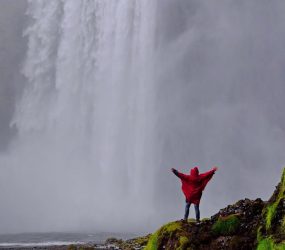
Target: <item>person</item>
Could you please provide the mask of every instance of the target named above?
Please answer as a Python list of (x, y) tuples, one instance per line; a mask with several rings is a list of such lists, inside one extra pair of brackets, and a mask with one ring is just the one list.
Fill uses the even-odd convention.
[(172, 167), (171, 171), (181, 180), (182, 184), (182, 190), (185, 196), (186, 200), (185, 212), (184, 217), (184, 221), (188, 221), (189, 209), (191, 204), (194, 204), (196, 217), (196, 220), (199, 224), (200, 220), (200, 211), (199, 206), (202, 193), (208, 183), (218, 169), (219, 168), (215, 167), (211, 170), (207, 172), (200, 174), (199, 175), (199, 171), (198, 167), (195, 167), (190, 170), (190, 175), (185, 174), (181, 173)]

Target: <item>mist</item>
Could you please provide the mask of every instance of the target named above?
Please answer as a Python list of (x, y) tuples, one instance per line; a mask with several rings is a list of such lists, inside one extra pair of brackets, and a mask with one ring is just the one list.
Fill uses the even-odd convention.
[(192, 1), (187, 0), (95, 1), (21, 1), (1, 0), (0, 21), (1, 36), (0, 41), (0, 96), (1, 100), (0, 117), (0, 187), (1, 208), (0, 213), (0, 233), (23, 232), (70, 231), (144, 232), (153, 230), (165, 222), (182, 218), (184, 208), (184, 198), (180, 189), (180, 182), (169, 170), (173, 167), (185, 173), (198, 164), (202, 173), (215, 166), (219, 166), (219, 170), (205, 190), (201, 203), (201, 217), (209, 217), (225, 206), (245, 197), (253, 199), (260, 197), (265, 200), (269, 198), (279, 180), (285, 160), (283, 151), (285, 147), (284, 86), (285, 41), (284, 18), (285, 5), (283, 1)]

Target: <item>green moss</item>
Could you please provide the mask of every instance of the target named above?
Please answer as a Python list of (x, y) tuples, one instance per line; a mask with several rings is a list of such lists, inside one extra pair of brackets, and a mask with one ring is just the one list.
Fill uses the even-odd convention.
[(271, 221), (272, 221), (276, 213), (276, 210), (277, 206), (276, 202), (274, 203), (273, 204), (268, 206), (266, 210), (266, 219), (265, 217), (266, 223), (266, 228), (267, 230), (270, 229), (271, 225)]
[(259, 226), (257, 230), (257, 242), (260, 242), (263, 238), (261, 232), (262, 226)]
[(171, 222), (161, 227), (161, 228), (151, 235), (145, 248), (143, 249), (146, 250), (156, 250), (158, 247), (161, 240), (162, 239), (170, 236), (178, 230), (182, 230), (182, 226), (180, 222)]
[(189, 241), (188, 237), (184, 236), (181, 236), (179, 239), (179, 248), (178, 246), (177, 250), (185, 250), (187, 247), (189, 243)]
[[(261, 233), (262, 229), (262, 226), (259, 227), (257, 231), (257, 250), (285, 250), (285, 241), (279, 242), (282, 237), (278, 234), (282, 232), (278, 229), (277, 233), (276, 233), (269, 235), (271, 231), (270, 230), (272, 226), (272, 224), (276, 215), (278, 207), (281, 201), (282, 203), (285, 197), (285, 167), (282, 174), (281, 181), (278, 186), (277, 193), (274, 194), (273, 201), (271, 200), (268, 206), (265, 207), (263, 211), (263, 217), (265, 221), (265, 225), (266, 233)], [(281, 228), (279, 228), (283, 231), (285, 227), (285, 217), (283, 217), (282, 219)], [(275, 240), (278, 239), (279, 237), (279, 240)], [(275, 242), (277, 241), (278, 243)]]
[[(279, 188), (279, 191), (276, 199), (275, 202), (267, 206), (266, 211), (265, 221), (266, 223), (266, 230), (269, 230), (271, 227), (272, 220), (273, 220), (276, 214), (276, 210), (278, 206), (282, 199), (284, 199), (285, 185), (285, 167), (283, 170), (281, 181)], [(282, 224), (284, 227), (285, 223), (285, 222), (284, 219)]]
[(273, 238), (268, 237), (263, 239), (258, 242), (257, 250), (285, 250), (285, 243), (283, 242), (278, 244), (274, 244), (276, 243), (271, 239)]
[(170, 232), (175, 231), (181, 229), (181, 223), (179, 222), (171, 222), (167, 224), (162, 227), (161, 230), (164, 231)]
[(219, 235), (230, 235), (236, 232), (240, 224), (240, 221), (237, 215), (233, 214), (228, 216), (219, 218), (212, 227), (212, 230), (214, 234)]
[(149, 240), (145, 248), (143, 249), (146, 250), (156, 250), (157, 248), (158, 239), (159, 231), (161, 230), (159, 230), (157, 231), (151, 235)]
[(257, 250), (268, 250), (272, 249), (272, 242), (270, 240), (266, 239), (262, 240), (259, 242), (259, 243), (257, 247)]

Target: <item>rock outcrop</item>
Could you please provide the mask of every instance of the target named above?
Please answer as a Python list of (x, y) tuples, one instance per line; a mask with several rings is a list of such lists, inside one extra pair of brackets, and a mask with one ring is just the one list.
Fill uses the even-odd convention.
[(223, 249), (236, 250), (250, 250), (254, 249), (261, 250), (285, 250), (285, 170), (284, 168), (281, 180), (271, 198), (266, 203), (260, 199), (252, 200), (246, 199), (238, 201), (234, 205), (230, 205), (220, 211), (209, 219), (205, 219), (198, 225), (194, 220), (186, 222), (180, 221), (175, 221), (163, 226), (151, 236), (145, 250), (165, 249), (209, 250)]
[(259, 224), (257, 231), (257, 239), (258, 243), (257, 246), (257, 250), (285, 250), (285, 168), (282, 175), (281, 181), (276, 188), (272, 196), (269, 200), (266, 206), (262, 212), (262, 218)]
[(209, 219), (205, 219), (198, 223), (193, 220), (189, 220), (188, 222), (180, 221), (172, 222), (164, 226), (152, 235), (145, 249), (147, 250), (162, 249), (189, 249), (193, 250), (226, 249), (239, 249), (237, 250), (253, 249), (257, 242), (257, 229), (262, 217), (262, 212), (266, 204), (260, 199), (252, 200), (244, 199), (221, 210)]
[(254, 249), (261, 250), (285, 250), (285, 170), (284, 168), (281, 180), (270, 199), (265, 202), (258, 198), (257, 200), (244, 199), (237, 202), (222, 209), (210, 218), (204, 219), (199, 223), (192, 219), (186, 221), (177, 221), (171, 222), (163, 226), (152, 234), (144, 237), (126, 241), (116, 240), (112, 242), (114, 247), (125, 250), (137, 249), (154, 250), (161, 250), (163, 249), (170, 250), (250, 250)]

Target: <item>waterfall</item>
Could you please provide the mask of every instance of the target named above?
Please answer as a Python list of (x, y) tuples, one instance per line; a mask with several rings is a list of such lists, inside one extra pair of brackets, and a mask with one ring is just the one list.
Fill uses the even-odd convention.
[[(284, 117), (284, 58), (282, 54), (285, 40), (283, 15), (285, 7), (283, 3), (276, 3), (268, 8), (268, 4), (257, 1), (224, 1), (222, 5), (211, 1), (176, 0), (27, 0), (26, 18), (24, 39), (9, 39), (9, 28), (15, 32), (20, 29), (10, 13), (8, 20), (3, 14), (3, 37), (0, 52), (6, 54), (5, 48), (14, 49), (15, 44), (27, 45), (22, 64), (22, 77), (19, 76), (12, 55), (3, 60), (2, 72), (16, 72), (15, 85), (1, 84), (1, 119), (8, 119), (0, 126), (2, 136), (7, 130), (6, 142), (2, 137), (2, 149), (0, 153), (0, 164), (1, 232), (93, 230), (91, 231), (152, 231), (163, 223), (181, 218), (184, 208), (184, 200), (179, 181), (169, 170), (173, 167), (187, 174), (191, 166), (199, 165), (201, 173), (219, 165), (219, 170), (204, 192), (201, 207), (201, 216), (210, 217), (221, 208), (246, 197), (254, 199), (260, 197), (266, 200), (272, 193), (272, 187), (280, 178), (281, 167), (284, 163), (285, 134)], [(3, 98), (11, 92), (12, 98)], [(16, 0), (10, 3), (17, 6)], [(11, 128), (6, 127), (10, 121)]]
[[(28, 40), (27, 54), (23, 67), (23, 73), (27, 80), (22, 98), (18, 102), (12, 125), (16, 126), (18, 133), (17, 144), (19, 157), (30, 175), (37, 180), (32, 180), (43, 196), (48, 195), (42, 206), (49, 206), (63, 223), (70, 224), (83, 222), (103, 226), (106, 219), (112, 219), (114, 225), (122, 223), (122, 218), (132, 218), (134, 224), (147, 220), (149, 215), (147, 211), (142, 212), (143, 204), (148, 204), (148, 210), (151, 214), (153, 178), (150, 172), (155, 161), (153, 152), (154, 142), (154, 99), (155, 61), (153, 57), (155, 51), (156, 1), (152, 0), (82, 0), (76, 1), (70, 0), (60, 1), (29, 0), (27, 13), (30, 21), (25, 33)], [(73, 218), (66, 216), (71, 211), (78, 214)], [(52, 207), (49, 202), (57, 203), (56, 208)], [(23, 176), (28, 173), (23, 170)]]

